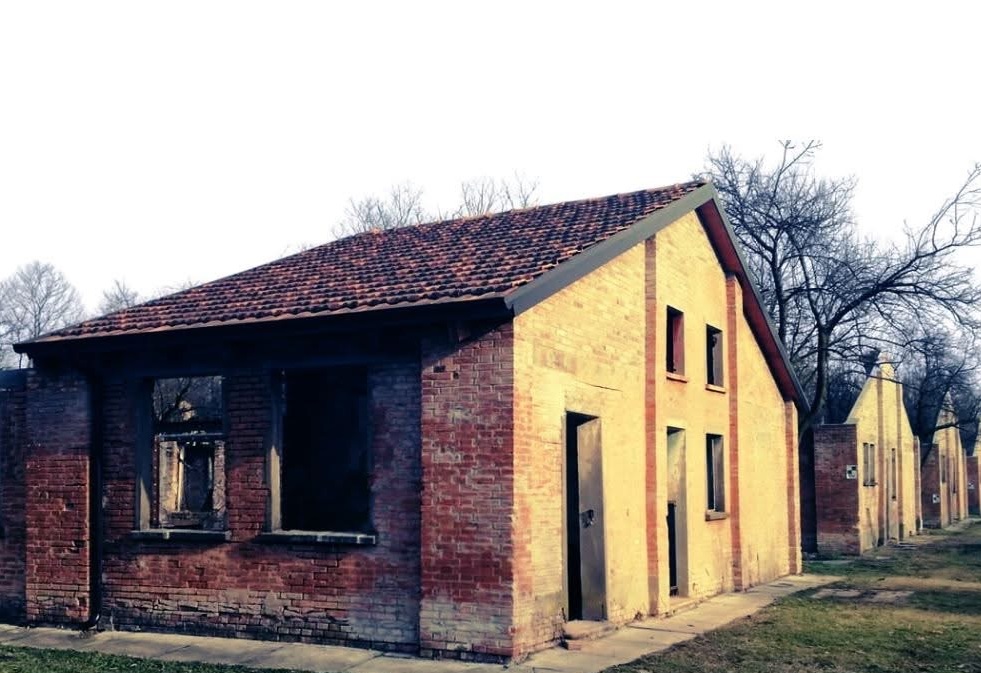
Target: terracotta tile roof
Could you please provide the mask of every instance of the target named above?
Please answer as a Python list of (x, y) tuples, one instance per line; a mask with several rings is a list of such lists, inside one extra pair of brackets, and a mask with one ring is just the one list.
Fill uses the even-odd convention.
[(40, 340), (130, 334), (210, 325), (256, 321), (504, 296), (586, 249), (627, 228), (639, 220), (701, 187), (702, 182), (690, 182), (662, 188), (557, 204), (350, 236), (249, 270), (55, 332)]

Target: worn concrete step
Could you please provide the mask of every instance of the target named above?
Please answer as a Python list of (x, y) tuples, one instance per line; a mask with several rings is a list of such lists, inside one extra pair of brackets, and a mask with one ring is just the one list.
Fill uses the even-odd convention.
[(577, 650), (581, 649), (584, 643), (604, 636), (610, 633), (616, 629), (615, 625), (607, 621), (597, 621), (575, 620), (565, 623), (563, 630), (563, 638), (562, 643), (565, 648), (571, 650)]
[(695, 598), (673, 596), (670, 601), (667, 614), (672, 615), (688, 611), (696, 607), (703, 601)]

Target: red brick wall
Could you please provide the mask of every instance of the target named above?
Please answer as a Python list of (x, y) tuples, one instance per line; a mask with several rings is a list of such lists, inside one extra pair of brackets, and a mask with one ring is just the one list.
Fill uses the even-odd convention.
[(814, 428), (814, 466), (816, 501), (817, 547), (823, 553), (838, 554), (842, 553), (857, 554), (861, 552), (859, 536), (859, 491), (862, 479), (846, 479), (845, 466), (860, 464), (855, 425), (825, 425)]
[(24, 520), (25, 492), (23, 451), (24, 417), (24, 404), (25, 394), (22, 388), (0, 389), (0, 530), (0, 619), (14, 622), (24, 620), (25, 570), (25, 524)]
[(29, 621), (48, 623), (74, 623), (87, 619), (89, 606), (89, 455), (91, 431), (89, 389), (81, 376), (67, 372), (32, 372), (28, 376), (25, 413), (26, 489), (27, 532), (26, 537), (26, 616)]
[(513, 613), (514, 563), (524, 562), (514, 558), (513, 385), (513, 328), (510, 322), (459, 345), (433, 339), (423, 344), (421, 425), (423, 486), (422, 494), (420, 647), (423, 655), (450, 652), (462, 658), (493, 659), (510, 657), (513, 652)]
[(969, 514), (976, 516), (981, 515), (981, 483), (979, 483), (981, 462), (981, 456), (977, 454), (971, 456), (967, 456), (965, 460), (967, 488), (968, 508)]
[(922, 526), (926, 528), (936, 528), (944, 525), (942, 504), (943, 494), (941, 489), (939, 465), (940, 449), (936, 444), (931, 447), (923, 447), (921, 451), (928, 451), (926, 459), (921, 461), (921, 471), (920, 475), (921, 485), (921, 506)]
[(116, 380), (105, 387), (106, 423), (105, 499), (104, 620), (126, 630), (135, 628), (364, 646), (387, 650), (414, 651), (418, 640), (419, 598), (419, 412), (420, 396), (418, 363), (376, 365), (369, 369), (373, 467), (372, 478), (373, 522), (378, 534), (378, 546), (339, 546), (258, 542), (255, 538), (264, 530), (268, 493), (264, 469), (271, 419), (269, 377), (261, 372), (244, 372), (226, 377), (229, 425), (227, 444), (227, 505), (231, 542), (192, 543), (167, 541), (135, 541), (129, 536), (134, 524), (136, 418), (132, 401), (135, 384)]

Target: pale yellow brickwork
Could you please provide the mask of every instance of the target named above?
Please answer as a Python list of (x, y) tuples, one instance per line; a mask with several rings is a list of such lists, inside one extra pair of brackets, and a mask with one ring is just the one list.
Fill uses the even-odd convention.
[[(856, 426), (856, 445), (853, 459), (858, 467), (859, 497), (858, 527), (859, 551), (864, 551), (890, 540), (901, 540), (917, 531), (916, 514), (916, 473), (918, 457), (917, 445), (902, 400), (902, 385), (898, 380), (892, 365), (882, 359), (868, 378), (846, 421)], [(871, 480), (865, 471), (863, 455), (865, 443), (875, 447), (875, 478)]]
[(564, 498), (565, 412), (584, 413), (601, 418), (604, 474), (608, 620), (622, 623), (648, 611), (645, 544), (644, 437), (644, 248), (641, 244), (515, 319), (515, 432), (516, 550), (526, 545), (530, 552), (530, 576), (517, 576), (516, 621), (520, 641), (549, 642), (559, 635), (565, 608), (563, 570), (565, 566)]
[[(696, 598), (764, 582), (799, 569), (795, 408), (783, 399), (742, 312), (740, 287), (733, 277), (729, 282), (735, 306), (727, 310), (727, 278), (697, 216), (691, 212), (660, 231), (652, 242), (642, 243), (518, 316), (514, 321), (515, 639), (525, 651), (555, 640), (566, 616), (565, 421), (567, 411), (601, 418), (605, 529), (607, 619), (619, 623), (670, 610), (666, 517), (669, 489), (676, 504), (678, 521), (679, 595)], [(725, 449), (725, 512), (708, 516), (706, 434), (722, 435)], [(684, 375), (668, 376), (665, 349), (668, 305), (684, 312)], [(706, 329), (709, 325), (723, 331), (725, 362), (722, 386), (707, 386)], [(668, 429), (684, 431), (672, 436), (677, 483), (669, 483)], [(645, 427), (645, 418), (656, 418), (654, 426)]]
[[(722, 329), (724, 344), (729, 345), (732, 337), (728, 329), (725, 275), (697, 217), (690, 213), (657, 234), (656, 238), (657, 336), (666, 335), (668, 305), (684, 313), (685, 372), (683, 380), (667, 377), (665, 356), (656, 358), (657, 462), (665, 465), (668, 427), (683, 429), (685, 434), (685, 500), (678, 503), (678, 528), (687, 530), (687, 564), (679, 554), (682, 579), (687, 575), (687, 586), (679, 586), (679, 594), (694, 598), (734, 589), (731, 528), (729, 519), (706, 520), (707, 487), (706, 470), (706, 434), (722, 435), (728, 458), (731, 439), (729, 432), (729, 392), (731, 373), (726, 366), (721, 391), (707, 389), (706, 346), (706, 325)], [(669, 608), (667, 583), (660, 582), (659, 612)], [(658, 480), (659, 500), (664, 499), (659, 511), (666, 511), (667, 482)], [(726, 474), (726, 508), (730, 509), (735, 494)], [(660, 549), (668, 548), (665, 536)], [(667, 568), (666, 554), (660, 566)]]

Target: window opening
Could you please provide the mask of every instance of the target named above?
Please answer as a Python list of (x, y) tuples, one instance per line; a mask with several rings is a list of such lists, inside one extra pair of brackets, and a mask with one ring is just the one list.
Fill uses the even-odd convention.
[(328, 369), (289, 371), (285, 373), (285, 389), (283, 415), (283, 440), (281, 474), (282, 511), (281, 528), (287, 530), (367, 532), (370, 527), (369, 441), (367, 372), (364, 368), (338, 367)]
[(667, 312), (666, 366), (668, 372), (680, 375), (684, 373), (684, 315), (681, 311), (669, 306)]
[(718, 386), (723, 386), (723, 344), (722, 331), (712, 326), (707, 326), (706, 331), (706, 352), (707, 374), (707, 384)]
[(707, 511), (725, 512), (725, 499), (723, 437), (719, 435), (706, 435), (707, 494)]
[(152, 468), (154, 473), (150, 523), (152, 528), (223, 530), (228, 526), (225, 502), (225, 441), (223, 388), (221, 376), (154, 379), (152, 390), (153, 438)]

